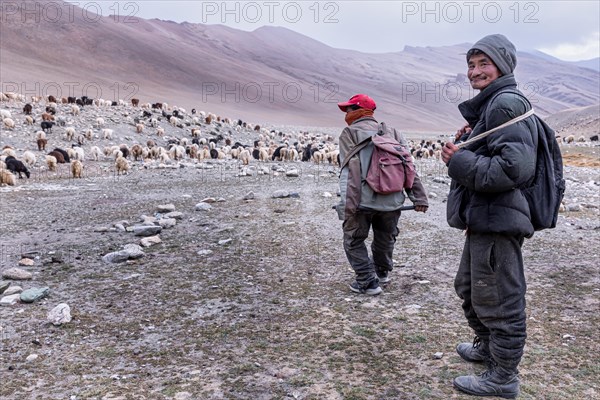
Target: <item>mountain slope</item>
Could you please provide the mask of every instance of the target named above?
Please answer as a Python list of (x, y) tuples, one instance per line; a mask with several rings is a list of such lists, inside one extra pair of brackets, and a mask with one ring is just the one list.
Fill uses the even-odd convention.
[[(109, 99), (138, 97), (144, 102), (164, 101), (188, 108), (197, 108), (251, 121), (306, 125), (343, 126), (343, 117), (335, 104), (361, 92), (370, 94), (378, 103), (377, 117), (404, 129), (452, 132), (462, 121), (456, 106), (474, 94), (466, 79), (465, 54), (470, 44), (440, 47), (406, 47), (402, 52), (374, 54), (332, 48), (317, 41), (284, 28), (264, 27), (248, 32), (221, 26), (139, 19), (137, 23), (117, 23), (110, 17), (101, 17), (97, 23), (87, 22), (75, 11), (73, 21), (23, 21), (18, 17), (5, 19), (0, 29), (0, 77), (3, 91), (38, 92), (43, 94), (84, 95)], [(516, 75), (521, 88), (532, 101), (539, 114), (547, 115), (569, 108), (600, 104), (599, 73), (564, 62), (545, 59), (538, 55), (520, 52)]]

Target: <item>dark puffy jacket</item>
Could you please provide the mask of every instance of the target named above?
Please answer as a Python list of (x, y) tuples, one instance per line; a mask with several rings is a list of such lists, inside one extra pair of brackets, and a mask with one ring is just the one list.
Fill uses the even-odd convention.
[[(527, 186), (533, 179), (535, 171), (538, 128), (533, 116), (502, 129), (456, 152), (448, 164), (448, 174), (453, 180), (447, 202), (447, 218), (450, 226), (461, 229), (468, 229), (473, 232), (531, 236), (534, 231), (530, 218), (529, 206), (520, 189)], [(498, 78), (473, 98), (459, 105), (460, 112), (473, 129), (470, 138), (500, 125), (527, 112), (532, 107), (526, 99), (513, 93), (498, 93), (509, 90), (517, 91), (514, 76), (510, 74)], [(469, 139), (466, 134), (461, 140)]]

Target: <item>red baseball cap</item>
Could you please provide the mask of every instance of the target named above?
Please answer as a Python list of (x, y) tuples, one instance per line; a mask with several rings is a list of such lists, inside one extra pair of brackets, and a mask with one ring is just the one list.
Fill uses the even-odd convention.
[(338, 103), (338, 107), (339, 107), (341, 111), (346, 112), (347, 107), (354, 105), (367, 109), (374, 110), (376, 109), (376, 104), (374, 100), (368, 96), (364, 94), (358, 94), (351, 97), (349, 101), (340, 103)]

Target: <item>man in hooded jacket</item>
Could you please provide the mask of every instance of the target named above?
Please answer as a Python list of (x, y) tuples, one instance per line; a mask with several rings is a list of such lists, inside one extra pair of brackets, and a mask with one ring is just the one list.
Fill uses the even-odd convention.
[[(454, 387), (471, 395), (516, 398), (519, 393), (518, 365), (522, 356), (526, 338), (525, 294), (526, 286), (521, 248), (525, 237), (531, 237), (534, 233), (528, 204), (520, 189), (529, 185), (534, 178), (539, 128), (533, 117), (504, 128), (459, 150), (456, 145), (449, 142), (443, 147), (442, 158), (447, 165), (452, 182), (447, 204), (447, 218), (450, 226), (466, 230), (466, 239), (455, 283), (456, 292), (463, 301), (462, 307), (469, 325), (477, 335), (473, 343), (462, 343), (457, 346), (457, 353), (467, 361), (488, 363), (488, 369), (480, 375), (461, 376), (454, 379)], [(480, 91), (475, 97), (460, 104), (459, 109), (468, 124), (459, 130), (456, 136), (459, 141), (470, 138), (524, 114), (531, 109), (530, 103), (518, 90), (513, 72), (517, 62), (515, 46), (503, 35), (495, 34), (482, 38), (467, 53), (468, 77), (473, 88)]]

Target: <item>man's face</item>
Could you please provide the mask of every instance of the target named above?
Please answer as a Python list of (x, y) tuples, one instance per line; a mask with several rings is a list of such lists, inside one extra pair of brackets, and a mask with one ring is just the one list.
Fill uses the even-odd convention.
[(501, 76), (501, 72), (486, 54), (478, 54), (470, 57), (468, 64), (468, 71), (467, 75), (470, 81), (472, 88), (478, 90), (482, 90), (490, 84), (496, 79)]

